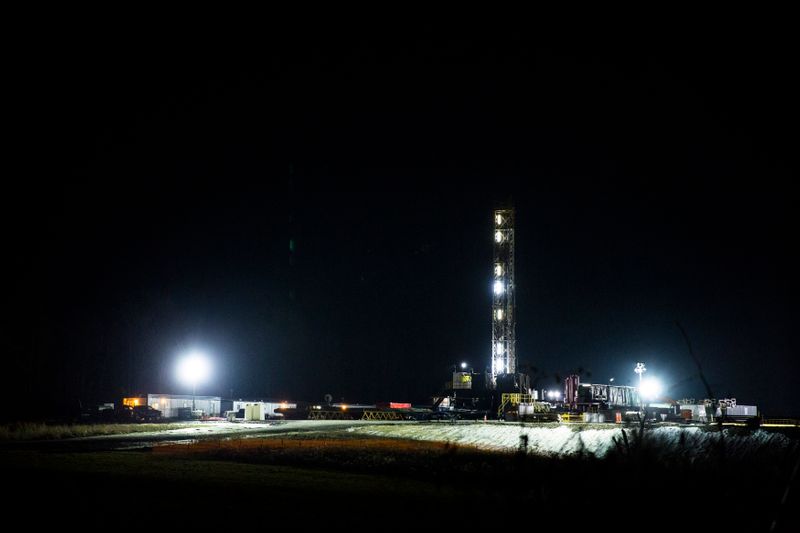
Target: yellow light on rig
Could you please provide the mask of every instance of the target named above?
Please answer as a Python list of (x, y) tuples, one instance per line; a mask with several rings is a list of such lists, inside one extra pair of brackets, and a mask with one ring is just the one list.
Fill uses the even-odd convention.
[(495, 318), (498, 320), (503, 320), (504, 313), (502, 309), (498, 309), (496, 310), (495, 311)]
[(341, 406), (341, 410), (347, 410), (348, 406), (344, 404), (342, 405)]
[(495, 277), (500, 277), (503, 275), (504, 271), (503, 265), (500, 263), (496, 263), (494, 267), (494, 273)]
[(502, 215), (498, 213), (498, 214), (495, 215), (495, 222), (497, 226), (503, 225), (502, 224), (504, 219), (503, 219)]

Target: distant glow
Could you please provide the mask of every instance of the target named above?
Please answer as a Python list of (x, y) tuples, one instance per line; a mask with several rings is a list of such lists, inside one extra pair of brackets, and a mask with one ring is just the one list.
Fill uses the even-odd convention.
[(495, 215), (495, 222), (497, 226), (498, 226), (502, 225), (503, 221), (503, 217), (499, 213)]
[(503, 320), (504, 313), (502, 309), (496, 309), (495, 312), (495, 318), (498, 320)]
[(503, 275), (504, 271), (503, 265), (500, 263), (496, 263), (494, 267), (494, 273), (495, 277), (499, 277)]
[(504, 293), (505, 289), (504, 283), (499, 280), (494, 282), (493, 289), (494, 294), (499, 295), (500, 295)]
[(658, 398), (662, 393), (663, 389), (661, 383), (657, 380), (653, 378), (648, 379), (643, 381), (640, 388), (640, 393), (643, 399), (648, 400)]
[(498, 355), (502, 355), (504, 352), (504, 345), (502, 342), (498, 342), (495, 346), (495, 354)]
[(208, 359), (202, 354), (198, 352), (193, 352), (179, 361), (177, 368), (178, 379), (186, 385), (195, 386), (209, 378), (210, 372), (210, 364)]
[(496, 231), (495, 234), (495, 242), (497, 243), (501, 243), (503, 240), (503, 233), (500, 231)]
[(347, 410), (348, 406), (344, 404), (342, 405), (341, 406), (341, 410)]
[(461, 364), (461, 368), (464, 369), (468, 368), (467, 367), (467, 363), (466, 362), (462, 362)]

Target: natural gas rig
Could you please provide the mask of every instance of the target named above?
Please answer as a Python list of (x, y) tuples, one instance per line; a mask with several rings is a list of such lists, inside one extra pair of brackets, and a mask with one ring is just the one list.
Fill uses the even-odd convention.
[(493, 253), (492, 257), (491, 364), (483, 373), (472, 368), (454, 369), (452, 380), (446, 383), (444, 390), (434, 401), (434, 409), (444, 409), (461, 418), (500, 418), (505, 419), (556, 420), (570, 413), (590, 411), (599, 415), (601, 410), (618, 412), (623, 416), (632, 415), (640, 404), (636, 388), (624, 386), (581, 384), (578, 375), (572, 375), (564, 380), (563, 390), (534, 390), (529, 374), (519, 371), (516, 340), (515, 273), (515, 209), (509, 205), (493, 210), (492, 225)]
[[(547, 389), (536, 389), (530, 375), (519, 371), (516, 340), (515, 263), (515, 210), (511, 205), (493, 209), (491, 226), (493, 247), (491, 273), (491, 331), (490, 364), (483, 371), (463, 363), (454, 367), (451, 378), (433, 398), (432, 406), (413, 408), (410, 403), (391, 402), (373, 405), (352, 405), (325, 403), (278, 409), (274, 411), (287, 418), (320, 419), (406, 420), (481, 419), (575, 422), (618, 422), (647, 419), (666, 421), (703, 421), (736, 416), (748, 421), (757, 416), (757, 408), (753, 406), (737, 406), (735, 400), (673, 401), (669, 404), (643, 403), (640, 388), (609, 383), (582, 383), (578, 374), (570, 374), (558, 386)], [(637, 363), (636, 372), (645, 372), (644, 363)]]

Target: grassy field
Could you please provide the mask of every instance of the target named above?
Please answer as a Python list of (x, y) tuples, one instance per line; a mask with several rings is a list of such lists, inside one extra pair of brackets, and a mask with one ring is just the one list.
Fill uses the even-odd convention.
[(794, 454), (727, 459), (723, 456), (704, 462), (676, 457), (668, 461), (654, 460), (650, 450), (633, 446), (599, 459), (589, 455), (554, 458), (511, 452), (488, 452), (467, 446), (371, 437), (341, 431), (256, 438), (214, 439), (135, 452), (93, 452), (35, 451), (17, 447), (0, 452), (0, 471), (6, 486), (15, 488), (2, 501), (3, 510), (23, 512), (46, 520), (77, 519), (84, 524), (124, 524), (128, 526), (274, 526), (287, 520), (293, 529), (341, 524), (350, 529), (430, 527), (475, 528), (532, 528), (561, 522), (566, 530), (589, 524), (621, 524), (641, 528), (645, 524), (680, 527), (680, 531), (768, 531), (773, 518), (781, 518), (777, 531), (790, 531), (796, 493), (780, 506), (796, 458)]
[(32, 423), (16, 423), (7, 425), (0, 425), (0, 442), (7, 441), (52, 440), (81, 437), (165, 431), (187, 427), (186, 425), (170, 424), (148, 424), (144, 423), (128, 424), (56, 424)]
[(136, 452), (47, 453), (14, 450), (0, 455), (0, 470), (5, 482), (15, 490), (0, 503), (7, 517), (16, 514), (59, 525), (76, 522), (85, 525), (106, 526), (110, 524), (141, 527), (222, 527), (234, 525), (258, 525), (288, 521), (297, 527), (339, 523), (345, 524), (385, 518), (408, 519), (413, 508), (424, 509), (435, 501), (469, 501), (470, 490), (432, 484), (427, 481), (335, 469), (307, 468), (290, 465), (273, 465), (174, 457), (170, 455)]

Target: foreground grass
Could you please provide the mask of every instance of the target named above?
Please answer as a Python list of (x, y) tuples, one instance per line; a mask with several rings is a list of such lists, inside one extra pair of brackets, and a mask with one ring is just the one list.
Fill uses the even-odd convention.
[(0, 475), (12, 490), (1, 506), (46, 517), (78, 516), (87, 523), (137, 525), (227, 527), (244, 524), (261, 526), (290, 523), (290, 531), (342, 523), (348, 530), (451, 527), (514, 528), (561, 519), (569, 523), (589, 506), (593, 521), (655, 519), (661, 525), (680, 527), (679, 531), (768, 531), (773, 519), (782, 519), (775, 531), (796, 531), (795, 494), (782, 509), (780, 502), (796, 459), (796, 453), (780, 456), (761, 453), (744, 458), (697, 461), (676, 456), (671, 462), (659, 459), (645, 447), (623, 449), (602, 459), (589, 456), (552, 458), (512, 452), (490, 452), (438, 442), (410, 441), (331, 432), (255, 438), (220, 439), (157, 447), (145, 452), (39, 451), (15, 448), (0, 452)]
[(354, 474), (344, 474), (322, 470), (270, 465), (254, 465), (198, 460), (172, 460), (167, 457), (157, 457), (147, 453), (132, 452), (52, 453), (45, 453), (14, 450), (0, 455), (0, 466), (5, 472), (25, 471), (34, 477), (38, 474), (63, 475), (76, 481), (81, 477), (109, 474), (132, 486), (144, 481), (155, 486), (177, 483), (193, 486), (193, 490), (230, 488), (253, 489), (284, 495), (298, 491), (347, 493), (353, 495), (373, 493), (377, 490), (385, 491), (388, 487), (392, 493), (434, 496), (424, 484), (409, 480), (388, 485), (381, 476)]
[(185, 444), (157, 447), (152, 450), (153, 456), (192, 460), (210, 460), (265, 465), (289, 465), (302, 468), (312, 468), (427, 479), (446, 479), (450, 482), (457, 482), (462, 478), (478, 475), (497, 478), (507, 475), (524, 463), (538, 461), (532, 457), (524, 459), (513, 453), (482, 450), (472, 446), (457, 446), (447, 442), (419, 441), (365, 436), (349, 433), (320, 432), (316, 433), (260, 437), (244, 439), (211, 439)]
[(72, 521), (85, 525), (136, 527), (228, 527), (235, 525), (293, 524), (288, 530), (303, 530), (299, 526), (339, 523), (351, 525), (383, 520), (406, 521), (418, 516), (412, 509), (424, 509), (434, 501), (470, 501), (472, 490), (451, 486), (441, 486), (421, 480), (397, 478), (384, 475), (282, 465), (269, 465), (186, 458), (181, 459), (144, 452), (102, 452), (58, 453), (13, 450), (0, 454), (0, 478), (15, 489), (0, 501), (0, 508), (17, 516), (31, 516), (40, 524), (62, 525)]
[(157, 432), (185, 428), (190, 426), (175, 424), (86, 424), (52, 425), (41, 423), (18, 423), (7, 425), (0, 425), (0, 441), (52, 440), (83, 437), (152, 432)]
[[(721, 453), (702, 461), (685, 453), (677, 453), (666, 458), (649, 442), (611, 452), (603, 460), (587, 454), (567, 457), (546, 457), (520, 452), (489, 452), (469, 446), (457, 446), (447, 442), (415, 441), (340, 433), (318, 433), (303, 435), (208, 441), (154, 448), (153, 456), (188, 461), (204, 460), (264, 466), (289, 466), (301, 469), (378, 476), (393, 482), (420, 482), (444, 509), (524, 509), (551, 516), (573, 512), (576, 499), (590, 498), (595, 516), (635, 514), (646, 503), (658, 515), (660, 523), (680, 525), (682, 531), (708, 531), (728, 528), (732, 531), (767, 531), (772, 521), (782, 516), (776, 531), (793, 531), (784, 525), (798, 519), (790, 502), (782, 506), (780, 502), (797, 459), (797, 449), (771, 453), (763, 449), (746, 456)], [(680, 495), (689, 495), (696, 504), (702, 494), (711, 495), (703, 505), (681, 505)], [(492, 515), (496, 525), (511, 520), (512, 515)], [(748, 506), (730, 506), (734, 501), (748, 501)]]

